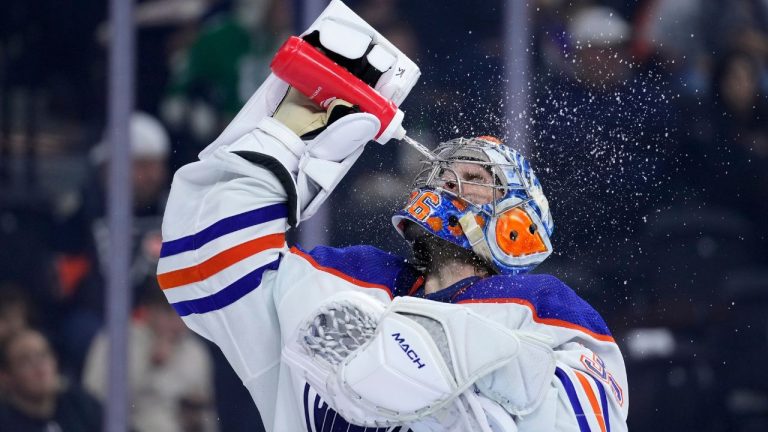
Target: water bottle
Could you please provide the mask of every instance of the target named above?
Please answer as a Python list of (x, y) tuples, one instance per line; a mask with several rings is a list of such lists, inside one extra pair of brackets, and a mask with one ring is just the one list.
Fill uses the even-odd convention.
[(359, 107), (361, 111), (372, 114), (380, 120), (381, 126), (376, 137), (376, 141), (383, 144), (393, 138), (399, 140), (405, 138), (406, 132), (402, 126), (404, 114), (392, 101), (388, 100), (367, 84), (344, 68), (334, 62), (309, 43), (299, 37), (292, 36), (281, 47), (273, 59), (270, 66), (275, 75), (292, 86), (319, 106), (326, 108), (334, 99), (339, 98)]

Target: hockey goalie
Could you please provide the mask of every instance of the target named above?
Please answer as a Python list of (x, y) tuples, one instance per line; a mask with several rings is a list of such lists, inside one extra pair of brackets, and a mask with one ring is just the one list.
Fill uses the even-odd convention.
[[(333, 191), (370, 141), (382, 140), (380, 119), (339, 98), (318, 106), (274, 75), (270, 75), (220, 137), (200, 153), (200, 160), (180, 168), (175, 175), (163, 225), (163, 243), (157, 278), (169, 301), (191, 329), (218, 345), (249, 391), (268, 431), (415, 431), (625, 431), (628, 402), (626, 376), (621, 353), (600, 315), (556, 277), (530, 272), (550, 254), (553, 223), (541, 185), (524, 157), (493, 137), (456, 138), (440, 144), (423, 163), (405, 207), (392, 218), (394, 227), (414, 250), (410, 261), (364, 244), (345, 248), (318, 247), (310, 251), (286, 245), (285, 231), (310, 218)], [(397, 106), (402, 103), (420, 75), (416, 65), (341, 2), (334, 0), (302, 37)]]

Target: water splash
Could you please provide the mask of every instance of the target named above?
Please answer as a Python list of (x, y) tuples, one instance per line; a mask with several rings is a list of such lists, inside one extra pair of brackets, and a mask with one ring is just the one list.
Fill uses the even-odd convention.
[(419, 142), (410, 137), (406, 135), (401, 139), (415, 149), (429, 160), (434, 160), (438, 158), (425, 146)]

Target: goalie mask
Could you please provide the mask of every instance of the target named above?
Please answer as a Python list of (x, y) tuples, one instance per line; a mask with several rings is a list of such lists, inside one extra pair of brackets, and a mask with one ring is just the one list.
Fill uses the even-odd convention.
[(435, 236), (472, 252), (497, 272), (503, 274), (517, 274), (531, 270), (552, 253), (550, 238), (553, 231), (553, 223), (542, 187), (526, 159), (517, 152), (504, 145), (496, 138), (484, 136), (476, 138), (458, 138), (442, 143), (434, 152), (436, 159), (424, 161), (406, 206), (392, 217), (392, 221), (399, 233), (410, 242), (406, 228), (411, 222)]

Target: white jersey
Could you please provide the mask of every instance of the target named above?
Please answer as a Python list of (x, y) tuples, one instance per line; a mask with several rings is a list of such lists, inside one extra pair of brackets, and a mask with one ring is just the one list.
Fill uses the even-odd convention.
[[(249, 391), (268, 431), (409, 431), (408, 425), (377, 429), (350, 425), (307, 383), (301, 370), (292, 369), (281, 357), (281, 351), (302, 323), (324, 299), (344, 291), (357, 291), (388, 304), (395, 296), (420, 295), (423, 277), (403, 259), (367, 245), (339, 249), (322, 247), (307, 252), (286, 246), (285, 233), (296, 214), (281, 168), (272, 157), (256, 154), (235, 153), (224, 146), (202, 160), (183, 167), (175, 175), (163, 225), (163, 244), (157, 277), (169, 301), (190, 328), (219, 346)], [(523, 417), (509, 415), (520, 430), (596, 431), (605, 432), (626, 430), (628, 400), (625, 370), (621, 354), (600, 316), (563, 283), (549, 275), (523, 275), (519, 276), (494, 276), (480, 280), (471, 280), (428, 297), (433, 300), (461, 304), (509, 328), (540, 332), (555, 340), (556, 367), (547, 396), (535, 411)]]

